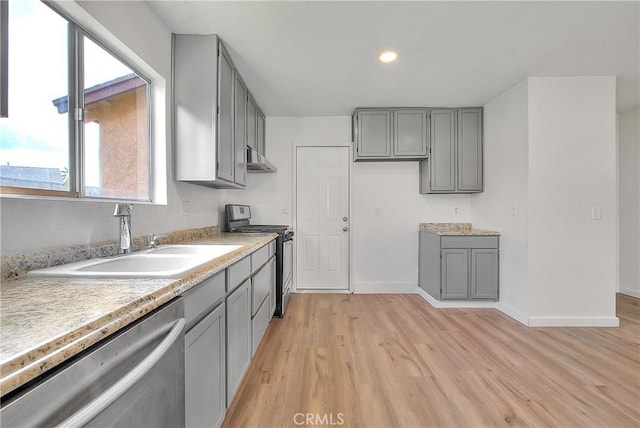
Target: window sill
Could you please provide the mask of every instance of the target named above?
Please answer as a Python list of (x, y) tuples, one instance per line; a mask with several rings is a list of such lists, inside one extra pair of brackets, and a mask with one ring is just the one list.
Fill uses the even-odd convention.
[(19, 188), (4, 186), (0, 186), (0, 199), (46, 200), (57, 201), (93, 202), (114, 204), (112, 203), (129, 203), (139, 205), (167, 205), (147, 200), (148, 201), (120, 198), (110, 198), (80, 197), (78, 193), (74, 192), (57, 191), (51, 190), (37, 189)]

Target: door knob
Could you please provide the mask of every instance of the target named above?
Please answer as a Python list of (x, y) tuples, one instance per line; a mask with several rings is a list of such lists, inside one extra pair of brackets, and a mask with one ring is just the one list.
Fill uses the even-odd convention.
[(347, 222), (348, 220), (349, 219), (345, 216), (344, 218), (343, 216), (343, 222)]
[(344, 232), (348, 231), (348, 227), (344, 226), (346, 227), (343, 227), (343, 231), (346, 231)]

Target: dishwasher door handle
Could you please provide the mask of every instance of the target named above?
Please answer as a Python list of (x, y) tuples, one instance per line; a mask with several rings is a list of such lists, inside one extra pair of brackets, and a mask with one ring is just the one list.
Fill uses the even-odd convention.
[(154, 367), (180, 337), (186, 322), (185, 318), (180, 318), (175, 323), (167, 335), (155, 349), (128, 373), (102, 394), (64, 421), (57, 427), (79, 427), (84, 426), (97, 416), (125, 393)]

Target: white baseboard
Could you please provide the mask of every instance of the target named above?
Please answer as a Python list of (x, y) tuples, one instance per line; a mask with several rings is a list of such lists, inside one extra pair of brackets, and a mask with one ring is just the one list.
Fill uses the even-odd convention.
[(353, 288), (354, 294), (415, 294), (418, 288), (415, 283), (354, 283)]
[(619, 319), (616, 317), (562, 317), (540, 316), (530, 316), (528, 319), (528, 325), (531, 327), (619, 327)]
[(638, 298), (640, 298), (640, 290), (636, 290), (627, 288), (622, 288), (622, 286), (619, 290), (620, 293), (630, 296)]
[(350, 290), (338, 289), (332, 290), (334, 289), (297, 289), (290, 291), (294, 294), (298, 293), (299, 294), (351, 294)]
[(529, 325), (529, 317), (523, 312), (508, 305), (501, 302), (496, 302), (496, 309), (502, 312), (506, 315), (525, 325)]
[(418, 287), (416, 292), (425, 299), (429, 304), (435, 308), (496, 308), (496, 302), (478, 301), (441, 301), (434, 298), (424, 290)]

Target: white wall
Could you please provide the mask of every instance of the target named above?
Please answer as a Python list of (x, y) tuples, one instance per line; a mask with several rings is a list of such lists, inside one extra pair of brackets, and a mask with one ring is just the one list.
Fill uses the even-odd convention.
[[(471, 207), (473, 224), (477, 227), (501, 230), (501, 297), (497, 307), (527, 325), (617, 325), (615, 314), (616, 268), (616, 178), (615, 77), (565, 77), (559, 78), (529, 78), (500, 95), (485, 106), (485, 192), (472, 197)], [(602, 220), (591, 220), (591, 205), (601, 207)]]
[[(417, 286), (417, 274), (418, 222), (456, 221), (465, 222), (470, 220), (470, 203), (468, 195), (419, 195), (418, 162), (410, 162), (352, 163), (352, 211), (351, 230), (353, 262), (352, 267), (352, 280), (357, 291), (387, 290), (406, 291)], [(240, 192), (229, 190), (222, 191), (220, 202), (221, 210), (226, 203), (252, 203), (255, 223), (271, 223), (294, 224), (294, 171), (295, 147), (314, 145), (351, 146), (350, 116), (335, 117), (267, 117), (266, 135), (267, 157), (278, 169), (277, 174), (249, 174), (247, 190)], [(455, 206), (459, 208), (459, 215), (453, 216)], [(288, 214), (283, 214), (283, 208), (287, 208)]]
[[(0, 198), (1, 218), (1, 248), (3, 253), (64, 245), (83, 244), (117, 238), (117, 222), (112, 216), (114, 203), (69, 201), (65, 200), (36, 200)], [(125, 44), (160, 77), (168, 105), (171, 106), (170, 89), (171, 57), (170, 33), (144, 2), (97, 2), (90, 1), (80, 3), (66, 2), (61, 5), (84, 23), (99, 21), (98, 34), (109, 37), (108, 42), (114, 45)], [(135, 236), (155, 232), (161, 232), (214, 225), (218, 223), (219, 191), (197, 186), (172, 181), (170, 109), (165, 110), (164, 128), (156, 133), (156, 138), (167, 138), (167, 170), (169, 174), (167, 186), (167, 206), (134, 205), (132, 229)], [(190, 202), (190, 214), (182, 217), (180, 208), (182, 199)]]
[(640, 132), (639, 128), (640, 116), (640, 109), (637, 108), (619, 115), (618, 124), (618, 156), (619, 162), (618, 167), (619, 187), (618, 191), (619, 221), (619, 291), (632, 296), (640, 297)]
[[(616, 259), (616, 180), (615, 77), (572, 77), (568, 78), (529, 78), (529, 269), (530, 291), (530, 325), (568, 323), (607, 324), (615, 322)], [(593, 221), (591, 217), (593, 204), (601, 207), (602, 219)]]
[(497, 97), (484, 106), (484, 148), (485, 192), (471, 196), (471, 216), (474, 227), (501, 231), (500, 244), (500, 309), (523, 323), (528, 324), (529, 308), (528, 226), (528, 108), (528, 81), (524, 80)]

